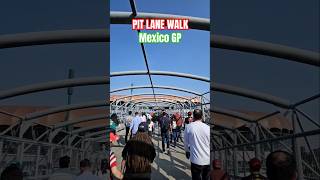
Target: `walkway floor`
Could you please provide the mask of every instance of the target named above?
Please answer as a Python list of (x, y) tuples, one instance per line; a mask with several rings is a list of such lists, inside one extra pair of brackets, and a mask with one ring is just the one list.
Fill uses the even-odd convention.
[[(156, 148), (156, 152), (157, 154), (155, 160), (152, 165), (152, 180), (167, 180), (167, 179), (171, 180), (175, 179), (184, 180), (191, 180), (190, 162), (185, 156), (184, 147), (182, 142), (177, 143), (176, 149), (172, 146), (171, 148), (170, 146), (169, 153), (161, 153), (161, 149), (162, 143), (160, 135), (159, 137), (157, 130), (155, 136), (154, 134), (153, 141)], [(113, 153), (114, 151), (117, 157), (118, 163), (119, 165), (122, 159), (121, 157), (122, 147), (112, 147)], [(118, 133), (121, 136), (120, 143), (124, 142), (124, 134), (125, 134), (124, 130), (123, 130)]]

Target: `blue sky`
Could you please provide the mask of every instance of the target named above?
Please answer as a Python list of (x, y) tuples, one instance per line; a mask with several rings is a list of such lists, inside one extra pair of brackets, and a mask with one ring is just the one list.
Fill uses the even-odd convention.
[[(209, 32), (196, 30), (188, 30), (186, 31), (163, 31), (160, 33), (182, 32), (183, 40), (178, 44), (145, 44), (150, 70), (170, 71), (193, 74), (210, 78), (210, 61)], [(111, 25), (110, 60), (110, 71), (113, 72), (139, 70), (146, 70), (141, 48), (138, 42), (138, 36), (136, 31), (132, 31), (130, 25)], [(206, 18), (210, 17), (209, 1), (181, 1), (183, 0), (171, 1), (167, 0), (161, 1), (156, 1), (140, 0), (136, 2), (137, 12), (149, 12), (192, 16)], [(209, 91), (209, 83), (200, 82), (181, 78), (157, 76), (151, 76), (155, 85), (175, 86), (180, 88), (184, 88), (203, 93)], [(111, 78), (111, 90), (114, 89), (129, 86), (133, 83), (135, 85), (149, 85), (149, 80), (147, 76), (132, 76), (130, 77), (119, 77)], [(124, 1), (110, 0), (110, 7), (111, 11), (131, 11), (129, 1)], [(168, 90), (161, 90), (157, 89), (155, 92), (162, 93), (166, 92), (172, 94), (187, 95), (189, 94), (176, 92)], [(134, 90), (134, 93), (152, 93), (150, 88), (145, 90)], [(129, 94), (129, 91), (118, 93), (119, 94)], [(152, 33), (157, 31), (148, 31)]]

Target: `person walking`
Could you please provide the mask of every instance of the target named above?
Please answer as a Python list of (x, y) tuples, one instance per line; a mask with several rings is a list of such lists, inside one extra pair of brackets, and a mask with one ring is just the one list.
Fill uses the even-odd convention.
[(166, 150), (165, 145), (167, 145), (168, 151), (169, 154), (170, 142), (169, 137), (169, 133), (171, 128), (170, 124), (170, 120), (167, 114), (166, 113), (165, 111), (164, 113), (163, 111), (162, 116), (160, 119), (160, 125), (162, 141), (162, 146), (163, 154)]
[(249, 165), (251, 174), (248, 176), (242, 178), (242, 180), (266, 180), (266, 176), (265, 178), (264, 176), (260, 174), (261, 165), (261, 161), (257, 158), (254, 158), (249, 161)]
[(174, 148), (176, 147), (178, 135), (178, 129), (177, 120), (175, 116), (176, 115), (173, 115), (171, 121), (172, 132), (173, 140)]
[(119, 124), (119, 121), (116, 113), (113, 113), (111, 116), (110, 123), (111, 133), (112, 131), (115, 135), (116, 133), (116, 131)]
[(297, 163), (293, 155), (285, 151), (278, 150), (271, 153), (267, 156), (266, 164), (267, 172), (267, 178), (270, 180), (294, 180), (298, 179), (297, 174)]
[(192, 116), (192, 112), (190, 112), (192, 111), (188, 112), (187, 117), (185, 119), (184, 124), (184, 128), (186, 128), (186, 126), (190, 124), (193, 120)]
[(85, 160), (80, 161), (80, 167), (81, 173), (77, 178), (76, 176), (75, 180), (101, 180), (100, 178), (92, 173), (91, 162), (87, 159), (83, 159)]
[(154, 129), (154, 122), (151, 120), (149, 120), (148, 129), (148, 133), (150, 137), (152, 137)]
[(210, 176), (211, 180), (229, 180), (229, 177), (227, 173), (222, 170), (222, 168), (221, 161), (216, 159), (217, 160), (213, 160), (212, 163), (213, 168), (210, 174)]
[(191, 160), (191, 168), (192, 180), (209, 180), (210, 164), (210, 127), (206, 124), (202, 122), (203, 113), (200, 109), (195, 109), (193, 113), (193, 117), (194, 121), (186, 128), (184, 139), (184, 145), (186, 153), (186, 157)]
[(49, 180), (72, 180), (76, 177), (74, 173), (73, 174), (69, 167), (70, 163), (70, 157), (68, 156), (64, 156), (59, 159), (59, 169), (57, 169), (54, 173), (50, 175)]
[(122, 165), (122, 169), (124, 173), (124, 180), (151, 180), (151, 165), (155, 158), (156, 154), (156, 152), (152, 141), (150, 137), (147, 133), (146, 123), (142, 122), (139, 126), (137, 134), (132, 138), (131, 138), (125, 146), (122, 152), (122, 159), (123, 157)]
[(125, 120), (125, 129), (126, 127), (125, 131), (126, 129), (125, 134), (126, 132), (125, 137), (125, 144), (127, 142), (129, 133), (130, 131), (130, 126), (133, 118), (132, 113), (132, 111), (130, 111), (129, 110), (128, 115)]
[[(123, 178), (123, 174), (122, 173), (117, 167), (117, 159), (113, 151), (112, 151), (111, 148), (108, 149), (109, 153), (109, 163), (107, 163), (107, 171), (108, 171), (106, 175), (104, 175), (108, 177), (108, 179), (113, 180), (113, 177), (116, 177), (117, 179), (121, 179)], [(109, 134), (110, 144), (112, 144), (114, 142), (118, 141), (119, 137), (111, 132)]]
[(131, 133), (130, 138), (131, 138), (137, 133), (139, 124), (142, 122), (141, 117), (140, 117), (138, 112), (135, 112), (135, 116), (132, 120), (131, 124), (130, 125), (130, 135)]

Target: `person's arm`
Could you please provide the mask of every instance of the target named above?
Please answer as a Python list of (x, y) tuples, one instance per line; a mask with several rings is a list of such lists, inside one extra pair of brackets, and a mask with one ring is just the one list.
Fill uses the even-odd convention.
[(125, 170), (125, 166), (126, 160), (123, 159), (121, 162), (121, 170), (124, 174)]
[(133, 125), (133, 123), (134, 119), (132, 119), (130, 123), (130, 129), (132, 129)]
[(186, 127), (184, 133), (184, 148), (186, 152), (189, 152), (189, 142), (188, 131), (188, 127)]
[(116, 177), (118, 179), (123, 179), (123, 175), (121, 171), (118, 170), (116, 166), (115, 166), (111, 168), (112, 175)]

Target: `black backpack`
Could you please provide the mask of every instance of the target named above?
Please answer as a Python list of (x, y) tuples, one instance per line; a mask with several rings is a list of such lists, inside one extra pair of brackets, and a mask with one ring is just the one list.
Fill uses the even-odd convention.
[(167, 132), (169, 130), (170, 126), (170, 121), (168, 117), (162, 117), (161, 120), (161, 131), (163, 132)]

